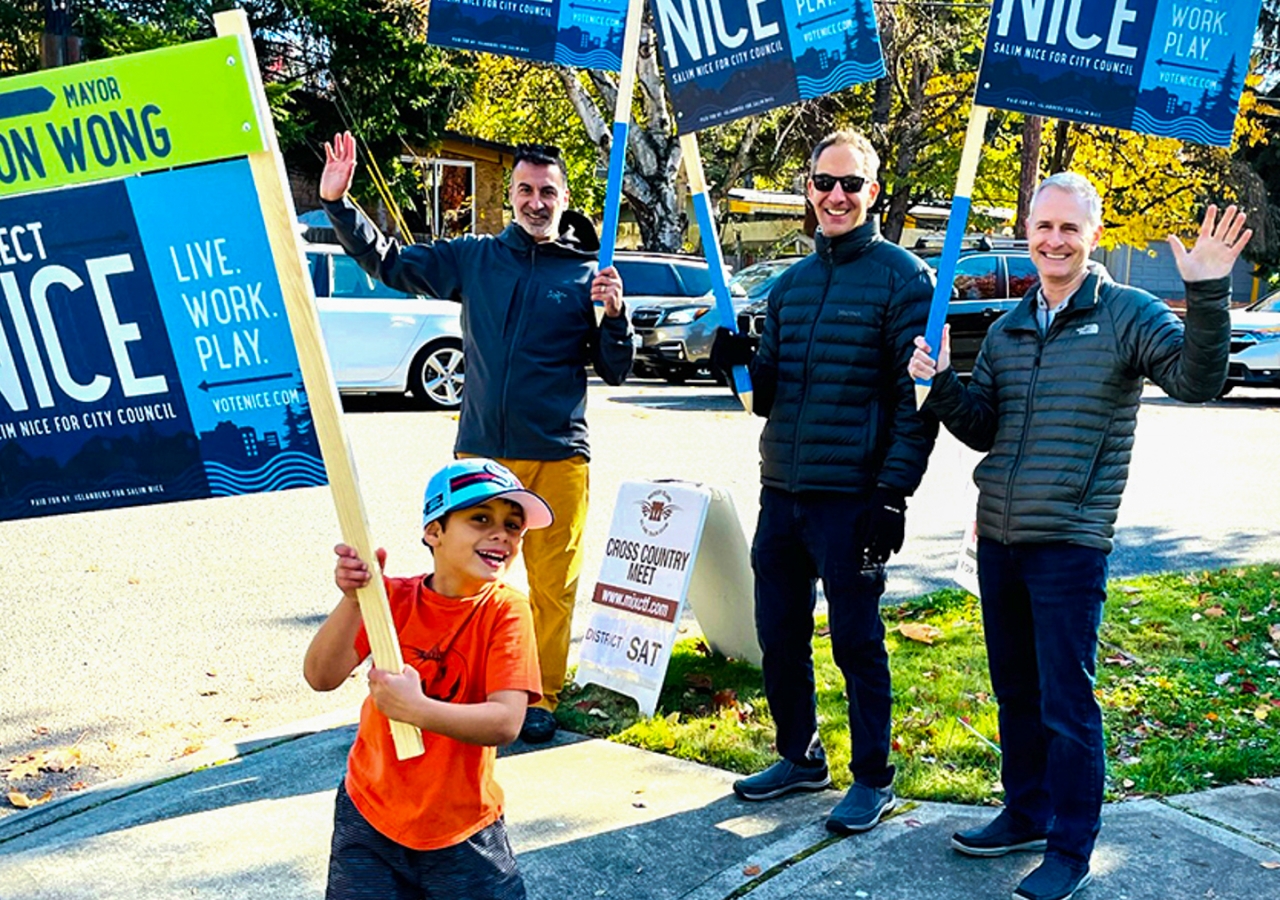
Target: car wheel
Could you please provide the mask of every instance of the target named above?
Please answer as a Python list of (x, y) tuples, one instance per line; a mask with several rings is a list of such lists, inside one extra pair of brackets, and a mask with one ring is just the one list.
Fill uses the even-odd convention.
[(456, 340), (440, 340), (427, 345), (418, 354), (411, 367), (408, 389), (418, 401), (429, 409), (455, 410), (460, 408), (464, 381), (464, 357), (461, 342)]

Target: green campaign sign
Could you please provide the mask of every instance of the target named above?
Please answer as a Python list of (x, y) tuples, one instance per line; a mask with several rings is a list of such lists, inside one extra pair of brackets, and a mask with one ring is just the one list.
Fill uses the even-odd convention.
[(244, 155), (266, 149), (238, 36), (230, 36), (0, 80), (0, 197)]

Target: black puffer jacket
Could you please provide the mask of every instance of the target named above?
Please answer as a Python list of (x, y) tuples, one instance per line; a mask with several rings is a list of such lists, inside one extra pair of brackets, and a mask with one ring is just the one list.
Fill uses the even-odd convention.
[(934, 280), (931, 270), (916, 256), (881, 238), (874, 220), (829, 241), (819, 233), (815, 253), (788, 269), (771, 292), (759, 349), (751, 368), (754, 380), (775, 387), (771, 405), (758, 411), (769, 417), (761, 438), (762, 484), (792, 492), (823, 490), (865, 494), (880, 485), (906, 496), (912, 494), (921, 480), (936, 437), (936, 422), (916, 411), (913, 383), (906, 370), (914, 336), (925, 330)]
[(1116, 517), (1127, 478), (1144, 376), (1175, 398), (1191, 403), (1214, 399), (1225, 381), (1230, 336), (1229, 278), (1187, 284), (1186, 329), (1165, 304), (1144, 291), (1114, 283), (1101, 267), (1094, 267), (1081, 287), (1056, 316), (1046, 336), (1041, 337), (1035, 318), (1035, 291), (988, 331), (967, 390), (948, 369), (935, 379), (925, 409), (936, 414), (951, 432), (972, 448), (988, 452), (973, 474), (979, 488), (978, 535), (1005, 543), (1069, 542), (1110, 552)]

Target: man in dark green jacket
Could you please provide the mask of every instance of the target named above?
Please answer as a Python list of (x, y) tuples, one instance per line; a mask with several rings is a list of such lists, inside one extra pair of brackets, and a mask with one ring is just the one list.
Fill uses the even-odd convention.
[[(329, 146), (319, 194), (343, 248), (368, 274), (397, 289), (461, 302), (466, 379), (455, 447), (457, 455), (496, 458), (551, 505), (556, 521), (526, 537), (524, 550), (543, 686), (542, 699), (529, 707), (521, 737), (530, 742), (548, 741), (556, 731), (553, 712), (565, 680), (572, 614), (576, 598), (588, 501), (587, 364), (607, 383), (620, 384), (629, 372), (635, 352), (618, 273), (613, 267), (597, 272), (595, 234), (586, 218), (569, 211), (565, 165), (554, 147), (519, 147), (512, 168), (510, 199), (515, 221), (497, 236), (470, 237), (405, 246), (383, 236), (347, 197), (356, 162), (354, 139), (343, 133)], [(597, 322), (596, 303), (604, 312)]]
[(820, 789), (831, 782), (818, 732), (811, 647), (817, 580), (821, 579), (828, 609), (833, 656), (844, 677), (849, 703), (852, 786), (827, 819), (827, 828), (844, 834), (872, 829), (894, 804), (890, 727), (890, 675), (879, 606), (885, 585), (884, 563), (903, 543), (906, 500), (920, 484), (937, 432), (936, 422), (918, 414), (906, 368), (914, 337), (925, 324), (934, 281), (931, 270), (913, 254), (883, 239), (868, 212), (877, 195), (878, 155), (864, 135), (844, 130), (822, 140), (813, 151), (807, 195), (819, 222), (815, 253), (792, 266), (772, 289), (758, 352), (752, 356), (737, 337), (721, 330), (712, 355), (721, 366), (750, 360), (755, 412), (768, 418), (761, 437), (761, 507), (752, 549), (757, 634), (762, 647), (765, 690), (776, 725), (777, 764), (734, 784), (736, 794), (746, 800), (767, 800), (792, 791)]
[(1233, 205), (1220, 218), (1210, 205), (1192, 251), (1174, 237), (1169, 238), (1187, 293), (1185, 328), (1163, 302), (1145, 292), (1115, 283), (1089, 256), (1101, 237), (1101, 199), (1093, 185), (1077, 174), (1061, 173), (1044, 180), (1032, 198), (1027, 244), (1041, 284), (988, 331), (967, 388), (950, 369), (947, 331), (935, 364), (922, 337), (907, 369), (914, 378), (934, 379), (925, 406), (962, 442), (987, 454), (978, 466), (978, 574), (991, 679), (999, 708), (1005, 809), (986, 827), (953, 835), (956, 851), (985, 858), (1019, 850), (1046, 850), (1044, 862), (1021, 882), (1014, 895), (1029, 900), (1067, 900), (1086, 884), (1103, 801), (1105, 752), (1101, 713), (1094, 696), (1095, 660), (1115, 521), (1127, 476), (1144, 379), (1150, 379), (1177, 400), (1200, 403), (1217, 397), (1226, 376), (1230, 331), (1228, 308), (1231, 269), (1251, 234)]

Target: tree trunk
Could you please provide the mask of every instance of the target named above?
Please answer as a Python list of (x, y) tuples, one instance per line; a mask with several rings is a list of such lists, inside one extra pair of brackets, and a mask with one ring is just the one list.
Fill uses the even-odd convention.
[(1071, 144), (1070, 139), (1071, 122), (1064, 119), (1059, 119), (1056, 126), (1054, 144), (1050, 160), (1049, 171), (1051, 175), (1069, 169), (1074, 155), (1074, 148)]
[(1039, 164), (1041, 152), (1044, 120), (1041, 116), (1026, 116), (1022, 136), (1021, 159), (1019, 186), (1015, 224), (1015, 237), (1022, 239), (1027, 238), (1027, 223), (1031, 197), (1039, 181)]
[[(622, 191), (639, 226), (644, 249), (672, 252), (682, 249), (688, 219), (676, 184), (682, 157), (680, 143), (674, 131), (657, 60), (657, 36), (648, 21), (642, 29), (638, 59), (635, 101), (641, 110), (632, 116)], [(591, 141), (597, 146), (600, 164), (608, 166), (617, 86), (615, 78), (598, 71), (555, 66), (558, 76)], [(712, 200), (722, 200), (745, 167), (760, 125), (750, 125), (731, 165), (726, 183), (712, 186)], [(595, 97), (582, 81), (583, 74), (591, 83)]]

